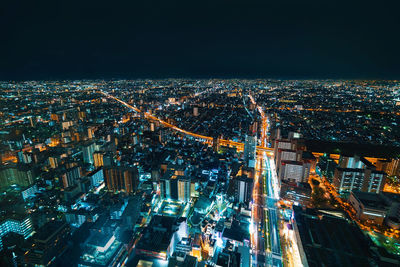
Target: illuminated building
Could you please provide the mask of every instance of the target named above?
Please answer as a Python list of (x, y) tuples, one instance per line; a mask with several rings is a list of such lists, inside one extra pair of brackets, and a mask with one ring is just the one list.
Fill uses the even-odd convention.
[(58, 257), (63, 254), (67, 247), (68, 238), (70, 237), (70, 229), (66, 223), (61, 221), (50, 221), (40, 228), (33, 236), (33, 244), (31, 249), (24, 255), (26, 263), (33, 265), (38, 265), (47, 266), (55, 263)]
[(93, 158), (93, 154), (98, 148), (98, 147), (95, 142), (92, 141), (87, 143), (82, 146), (83, 160), (86, 164), (87, 163), (93, 164), (94, 160)]
[(104, 166), (104, 160), (103, 162), (104, 152), (101, 151), (97, 151), (93, 153), (93, 162), (94, 160), (93, 164), (95, 168), (98, 168)]
[(33, 184), (33, 185), (27, 188), (21, 192), (22, 197), (24, 200), (25, 202), (28, 198), (33, 197), (34, 197), (37, 192), (39, 192), (38, 188), (36, 184)]
[(78, 266), (115, 266), (119, 265), (124, 258), (119, 257), (119, 255), (125, 254), (126, 250), (125, 246), (118, 240), (112, 232), (106, 231), (92, 231), (89, 237), (83, 246), (83, 251), (79, 261)]
[(395, 176), (400, 177), (400, 158), (395, 158), (390, 161), (390, 162), (386, 167), (384, 171), (390, 176)]
[(177, 176), (173, 175), (172, 171), (168, 170), (161, 178), (160, 181), (160, 185), (161, 197), (164, 198), (178, 199), (178, 183)]
[(379, 194), (371, 193), (357, 191), (353, 191), (350, 193), (349, 200), (350, 204), (352, 205), (356, 212), (356, 216), (359, 220), (364, 221), (372, 222), (375, 224), (382, 225), (387, 214), (389, 209), (389, 206), (383, 195)]
[(114, 166), (110, 167), (104, 167), (104, 180), (108, 190), (115, 192), (119, 192), (120, 191), (128, 193), (134, 193), (136, 190), (139, 182), (138, 171), (136, 167), (131, 167)]
[(275, 140), (274, 147), (274, 159), (276, 160), (278, 153), (278, 149), (295, 150), (296, 150), (296, 142), (292, 140)]
[(31, 169), (29, 166), (23, 165), (10, 165), (8, 166), (3, 166), (0, 170), (0, 188), (4, 188), (14, 184), (16, 184), (22, 187), (26, 187), (32, 185), (34, 180), (33, 174)]
[(59, 121), (60, 118), (59, 118), (58, 114), (52, 113), (50, 116), (51, 120), (55, 121)]
[(32, 221), (29, 215), (22, 216), (18, 215), (14, 215), (11, 217), (5, 218), (0, 224), (0, 250), (4, 249), (3, 248), (3, 244), (1, 239), (7, 234), (11, 232), (21, 235), (26, 239), (32, 234), (33, 230)]
[(58, 167), (61, 161), (59, 157), (57, 156), (51, 155), (53, 156), (49, 156), (48, 159), (49, 164), (52, 169), (54, 169)]
[(176, 244), (175, 248), (175, 252), (182, 252), (186, 254), (190, 253), (192, 249), (192, 239), (190, 238), (184, 237)]
[(386, 173), (380, 171), (372, 170), (368, 168), (364, 169), (348, 168), (337, 168), (334, 175), (333, 184), (338, 192), (350, 192), (353, 190), (358, 190), (364, 192), (372, 192), (377, 193), (381, 192), (384, 186), (386, 178)]
[(327, 180), (331, 183), (333, 182), (333, 178), (334, 176), (335, 170), (337, 167), (337, 165), (334, 159), (330, 158), (329, 155), (325, 155), (320, 157), (318, 163), (316, 167), (316, 173), (321, 176), (326, 177)]
[(246, 135), (244, 147), (244, 159), (246, 166), (254, 168), (255, 166), (256, 148), (257, 142), (257, 138), (256, 136)]
[(305, 207), (311, 204), (311, 195), (312, 191), (311, 186), (307, 183), (288, 183), (284, 181), (283, 180), (281, 184), (280, 197), (283, 199), (291, 202), (295, 204), (300, 204), (300, 205)]
[(254, 183), (253, 179), (247, 177), (247, 176), (244, 175), (236, 177), (233, 181), (234, 182), (235, 196), (235, 200), (239, 202), (240, 203), (244, 203), (248, 204), (252, 198), (253, 184)]
[(276, 167), (277, 165), (277, 170), (278, 172), (281, 165), (281, 161), (301, 161), (302, 152), (300, 151), (293, 150), (287, 149), (277, 149), (275, 163)]
[(63, 187), (66, 188), (72, 186), (76, 184), (78, 179), (81, 177), (81, 167), (79, 166), (75, 166), (77, 167), (70, 168), (65, 171), (61, 176), (62, 181), (63, 183)]
[(178, 199), (181, 201), (186, 202), (190, 200), (191, 194), (191, 181), (189, 177), (184, 176), (180, 176), (176, 179), (178, 179), (178, 184), (177, 182), (178, 190)]
[(190, 196), (191, 198), (195, 197), (199, 197), (199, 192), (200, 191), (196, 190), (198, 182), (198, 180), (191, 179), (190, 190)]
[(305, 174), (303, 170), (303, 164), (302, 162), (286, 160), (282, 160), (280, 164), (279, 170), (278, 177), (280, 180), (284, 180), (292, 182), (304, 182), (307, 180), (302, 176)]
[(95, 128), (93, 127), (88, 127), (87, 131), (88, 135), (89, 140), (90, 139), (94, 138), (94, 134)]
[(63, 130), (67, 130), (72, 126), (74, 125), (73, 121), (63, 121), (62, 124), (62, 128)]
[(104, 181), (104, 173), (102, 168), (99, 168), (89, 173), (87, 176), (90, 180), (93, 187), (97, 187), (101, 185)]
[(17, 154), (18, 156), (18, 160), (21, 164), (22, 163), (28, 164), (32, 162), (32, 154), (30, 153), (25, 152), (21, 151), (20, 150)]

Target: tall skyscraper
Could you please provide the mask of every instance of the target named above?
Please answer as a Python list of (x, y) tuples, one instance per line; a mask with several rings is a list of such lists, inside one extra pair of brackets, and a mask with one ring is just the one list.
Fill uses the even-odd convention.
[(138, 171), (136, 167), (130, 167), (113, 166), (109, 167), (104, 167), (104, 177), (105, 183), (108, 189), (109, 190), (115, 192), (120, 191), (128, 193), (134, 193), (136, 190), (139, 182)]
[(189, 177), (183, 176), (179, 176), (178, 178), (177, 176), (178, 182), (178, 199), (181, 201), (186, 202), (190, 200), (191, 192), (191, 180)]
[(256, 135), (252, 136), (253, 135), (246, 135), (245, 139), (244, 150), (244, 160), (246, 165), (253, 168), (255, 167), (256, 149), (257, 139)]
[(253, 179), (246, 177), (248, 176), (243, 175), (235, 178), (233, 182), (234, 182), (234, 187), (235, 191), (234, 194), (235, 200), (239, 202), (240, 203), (244, 203), (248, 204), (252, 198), (253, 184)]

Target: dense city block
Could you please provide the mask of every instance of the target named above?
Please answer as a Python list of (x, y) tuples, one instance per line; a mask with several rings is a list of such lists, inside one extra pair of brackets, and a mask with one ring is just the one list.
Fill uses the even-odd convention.
[(0, 266), (222, 266), (400, 266), (400, 83), (394, 81), (195, 79), (141, 80), (80, 80), (0, 82)]

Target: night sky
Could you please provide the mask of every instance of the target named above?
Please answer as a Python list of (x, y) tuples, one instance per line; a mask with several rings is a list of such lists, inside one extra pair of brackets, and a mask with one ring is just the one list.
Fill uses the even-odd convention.
[(143, 0), (139, 1), (55, 1), (8, 1), (1, 1), (0, 12), (0, 79), (61, 79), (102, 78), (227, 77), (272, 78), (379, 78), (400, 79), (400, 14), (398, 6), (382, 1), (269, 1), (232, 1), (215, 0), (211, 1), (168, 1)]

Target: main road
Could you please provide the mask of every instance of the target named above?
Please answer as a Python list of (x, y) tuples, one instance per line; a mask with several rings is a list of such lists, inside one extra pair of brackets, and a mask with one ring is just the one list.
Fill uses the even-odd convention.
[[(202, 135), (185, 130), (169, 123), (155, 116), (148, 112), (143, 112), (146, 119), (157, 121), (166, 127), (170, 128), (175, 131), (179, 132), (188, 136), (194, 137), (200, 141), (211, 144), (213, 142), (213, 138), (208, 136)], [(100, 94), (101, 93), (107, 97), (116, 101), (122, 104), (128, 108), (140, 114), (142, 111), (136, 107), (133, 106), (122, 100), (115, 97), (104, 91), (100, 90)], [(244, 143), (223, 139), (219, 139), (219, 144), (223, 146), (227, 146), (236, 147), (239, 151), (243, 151), (244, 147)], [(265, 152), (269, 155), (273, 155), (272, 154), (273, 149), (269, 148), (265, 146), (257, 146), (257, 151)]]
[[(252, 266), (282, 266), (279, 236), (278, 217), (276, 213), (276, 202), (280, 195), (276, 190), (276, 183), (272, 181), (274, 176), (273, 173), (274, 170), (270, 167), (270, 156), (272, 156), (272, 149), (265, 146), (267, 142), (267, 136), (268, 126), (267, 119), (261, 107), (256, 106), (262, 117), (261, 140), (261, 146), (256, 146), (256, 171), (253, 190), (253, 196), (251, 212), (251, 242), (252, 256), (251, 258)], [(165, 126), (183, 134), (193, 137), (205, 143), (213, 143), (213, 138), (188, 131), (171, 124), (153, 115), (148, 112), (144, 112), (145, 118), (156, 121)], [(222, 145), (235, 147), (241, 152), (244, 148), (244, 143), (239, 142), (235, 142), (231, 140), (220, 139), (218, 144)], [(128, 108), (138, 113), (143, 111), (131, 105), (126, 102), (111, 95), (103, 91), (99, 91), (104, 95), (122, 104)], [(249, 95), (251, 102), (255, 104), (253, 97)], [(265, 188), (269, 188), (266, 196)]]

